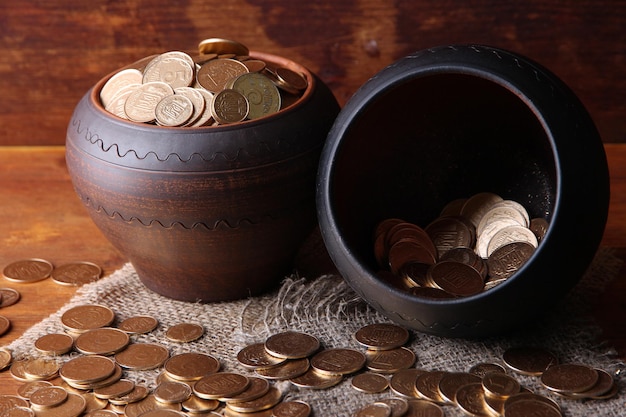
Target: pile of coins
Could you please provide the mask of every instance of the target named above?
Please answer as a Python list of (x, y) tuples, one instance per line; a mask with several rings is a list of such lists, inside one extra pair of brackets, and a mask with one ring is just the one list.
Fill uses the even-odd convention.
[(166, 52), (155, 57), (148, 57), (116, 73), (105, 83), (100, 92), (101, 103), (107, 111), (119, 117), (132, 121), (174, 127), (194, 127), (227, 124), (260, 118), (277, 112), (295, 101), (309, 85), (304, 75), (285, 67), (249, 57), (249, 48), (239, 42), (218, 38), (209, 38), (199, 43), (197, 56), (193, 57), (185, 52), (175, 51)]
[(32, 258), (15, 261), (4, 267), (2, 271), (4, 278), (12, 282), (21, 283), (30, 283), (39, 281), (50, 278), (56, 283), (63, 285), (73, 286), (77, 286), (96, 281), (101, 278), (102, 270), (97, 264), (89, 262), (74, 262), (61, 265), (55, 267), (51, 262), (43, 259)]
[(542, 218), (531, 218), (525, 208), (519, 203), (489, 192), (482, 192), (465, 199), (455, 200), (444, 207), (439, 217), (423, 228), (406, 220), (394, 218), (386, 219), (378, 224), (374, 233), (374, 255), (380, 268), (379, 277), (417, 296), (436, 298), (449, 298), (471, 296), (498, 285), (516, 273), (530, 258), (548, 229), (548, 222)]

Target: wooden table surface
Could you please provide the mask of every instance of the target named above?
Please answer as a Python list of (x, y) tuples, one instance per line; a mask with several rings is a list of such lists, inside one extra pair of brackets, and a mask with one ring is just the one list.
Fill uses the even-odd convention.
[[(73, 261), (90, 261), (102, 266), (105, 275), (112, 273), (126, 262), (125, 258), (106, 240), (92, 222), (82, 204), (74, 193), (64, 160), (64, 147), (60, 146), (45, 147), (0, 147), (0, 194), (2, 201), (0, 205), (0, 237), (2, 244), (0, 263), (1, 268), (13, 261), (33, 257), (46, 259), (57, 265)], [(21, 292), (21, 299), (18, 303), (0, 310), (0, 314), (11, 320), (12, 328), (0, 338), (1, 345), (6, 345), (15, 340), (26, 330), (63, 306), (75, 292), (75, 288), (59, 285), (49, 279), (29, 284), (15, 283), (0, 277), (0, 287), (11, 287)], [(606, 149), (610, 169), (612, 198), (607, 225), (602, 245), (615, 248), (619, 256), (626, 259), (626, 144), (607, 144)], [(600, 303), (595, 307), (595, 315), (604, 332), (604, 336), (618, 351), (622, 359), (626, 359), (626, 303), (623, 298), (626, 294), (626, 271), (621, 271), (609, 287)], [(14, 394), (20, 384), (13, 380), (7, 371), (0, 374), (0, 394)]]

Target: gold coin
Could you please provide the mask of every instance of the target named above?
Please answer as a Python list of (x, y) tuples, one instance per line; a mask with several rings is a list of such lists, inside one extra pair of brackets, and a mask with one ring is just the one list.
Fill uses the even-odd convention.
[(294, 385), (302, 388), (317, 389), (325, 389), (339, 384), (343, 379), (343, 375), (335, 374), (322, 373), (310, 367), (306, 372), (289, 380)]
[(219, 372), (217, 373), (205, 376), (199, 380), (194, 384), (193, 391), (196, 396), (205, 399), (216, 399), (233, 397), (242, 392), (247, 388), (250, 382), (246, 376), (237, 373), (229, 372)]
[(89, 262), (76, 262), (62, 265), (59, 266), (54, 269), (51, 274), (51, 278), (57, 283), (64, 285), (75, 286), (79, 286), (99, 280), (103, 270), (96, 264)]
[(341, 348), (334, 348), (322, 350), (314, 355), (310, 361), (311, 367), (320, 373), (334, 375), (345, 375), (354, 373), (360, 370), (365, 365), (366, 359), (365, 355), (361, 352), (353, 349)]
[(490, 372), (482, 377), (482, 384), (486, 395), (505, 399), (519, 392), (521, 388), (520, 384), (516, 379), (509, 375), (501, 372)]
[(13, 262), (6, 266), (3, 270), (3, 275), (7, 280), (15, 282), (36, 282), (48, 278), (54, 267), (50, 262), (42, 259), (26, 259)]
[(109, 308), (105, 306), (92, 304), (86, 304), (73, 307), (64, 312), (61, 317), (61, 323), (66, 330), (77, 333), (82, 333), (89, 330), (108, 326), (112, 324), (115, 318), (115, 313)]
[(81, 353), (91, 355), (111, 355), (121, 351), (128, 346), (130, 339), (127, 333), (121, 330), (114, 328), (106, 328), (92, 329), (80, 334), (76, 339), (73, 346)]
[(366, 366), (370, 371), (384, 373), (384, 374), (397, 372), (402, 369), (410, 368), (416, 362), (416, 355), (411, 350), (404, 347), (387, 350), (366, 350)]
[(10, 288), (0, 288), (0, 308), (7, 307), (14, 304), (18, 302), (21, 296), (17, 290)]
[(64, 389), (60, 387), (56, 386), (51, 386), (49, 387), (45, 387), (38, 390), (31, 395), (29, 399), (31, 405), (34, 409), (39, 410), (45, 409), (57, 406), (61, 404), (67, 400), (68, 396), (68, 392)]
[(219, 407), (220, 403), (218, 400), (212, 400), (202, 399), (192, 394), (189, 398), (182, 403), (182, 409), (190, 413), (204, 413), (215, 410)]
[(439, 382), (438, 386), (439, 394), (444, 401), (450, 404), (454, 403), (457, 390), (462, 386), (472, 383), (481, 383), (481, 378), (472, 374), (461, 372), (450, 372), (445, 374)]
[(192, 388), (187, 384), (182, 382), (168, 381), (162, 381), (154, 390), (153, 394), (159, 402), (171, 404), (177, 403), (181, 403), (189, 398), (192, 394)]
[(307, 403), (303, 401), (297, 400), (293, 400), (289, 401), (284, 401), (276, 405), (273, 409), (273, 417), (309, 417), (311, 414), (311, 406)]
[(548, 368), (558, 363), (557, 357), (552, 353), (543, 348), (535, 347), (517, 347), (506, 350), (503, 354), (503, 360), (506, 366), (512, 370), (521, 374), (535, 376), (539, 376)]
[(386, 377), (382, 375), (374, 373), (369, 372), (365, 372), (354, 376), (351, 381), (351, 386), (358, 391), (366, 393), (379, 393), (385, 391), (389, 387), (389, 383)]
[(235, 90), (229, 89), (224, 89), (215, 94), (212, 102), (211, 113), (214, 120), (220, 124), (227, 124), (240, 122), (246, 119), (249, 113), (249, 103), (245, 96)]
[(219, 371), (220, 367), (220, 362), (214, 357), (210, 355), (194, 352), (188, 352), (175, 355), (166, 360), (164, 364), (164, 372), (173, 379), (185, 382), (189, 382), (198, 380), (207, 375), (213, 374)]
[(286, 361), (283, 363), (270, 368), (262, 368), (254, 370), (256, 374), (264, 378), (275, 380), (283, 380), (295, 378), (307, 372), (310, 366), (309, 358), (302, 358), (300, 359), (295, 359)]
[(9, 319), (4, 316), (0, 316), (0, 336), (5, 334), (10, 329), (11, 325), (11, 323)]
[(227, 402), (226, 408), (239, 412), (251, 413), (270, 409), (281, 401), (282, 395), (280, 391), (275, 387), (270, 387), (268, 391), (264, 395), (252, 400), (240, 402)]
[(194, 112), (194, 106), (190, 99), (186, 96), (173, 94), (165, 97), (161, 99), (155, 108), (155, 113), (156, 123), (159, 125), (172, 127), (181, 126), (188, 122), (191, 119)]
[(127, 394), (112, 398), (108, 399), (109, 403), (116, 405), (128, 405), (126, 404), (137, 402), (142, 400), (148, 396), (150, 391), (146, 386), (139, 384), (135, 384), (133, 390)]
[(198, 339), (203, 336), (204, 332), (204, 328), (200, 325), (195, 323), (181, 323), (172, 326), (168, 328), (165, 335), (167, 339), (176, 342), (185, 343), (194, 341)]
[(107, 386), (94, 389), (94, 394), (97, 398), (102, 399), (107, 399), (121, 397), (126, 395), (132, 392), (135, 387), (135, 383), (133, 381), (126, 379), (120, 379), (114, 383)]
[(562, 393), (576, 393), (583, 392), (592, 388), (597, 382), (599, 377), (596, 369), (582, 364), (569, 363), (554, 365), (544, 371), (540, 378), (542, 385), (553, 392)]
[(278, 365), (286, 361), (286, 358), (280, 358), (269, 354), (265, 348), (265, 343), (254, 343), (256, 344), (249, 345), (240, 350), (237, 355), (237, 359), (239, 363), (248, 369), (252, 370), (271, 367)]
[(222, 38), (207, 38), (198, 43), (198, 50), (199, 54), (211, 54), (220, 55), (224, 54), (245, 55), (249, 55), (249, 49), (244, 45), (236, 41)]
[(358, 409), (354, 416), (355, 417), (391, 417), (391, 407), (387, 404), (379, 402), (375, 402), (377, 403), (368, 404)]
[(471, 383), (460, 387), (457, 391), (455, 401), (458, 407), (467, 414), (477, 417), (491, 417), (492, 415), (486, 405), (484, 397), (484, 391), (481, 383)]
[(126, 319), (121, 322), (117, 327), (121, 330), (130, 334), (143, 334), (148, 333), (154, 330), (158, 325), (158, 320), (151, 316), (134, 316)]
[(275, 85), (265, 76), (261, 74), (252, 72), (244, 74), (234, 79), (231, 88), (239, 92), (247, 99), (249, 106), (248, 119), (255, 119), (275, 113), (279, 111), (281, 107), (281, 98), (280, 93)]
[(72, 350), (74, 341), (72, 337), (64, 333), (53, 333), (51, 334), (47, 334), (40, 337), (35, 341), (34, 345), (37, 350), (43, 353), (51, 355), (62, 355)]
[(560, 417), (562, 416), (561, 412), (556, 409), (552, 406), (543, 401), (528, 399), (517, 401), (513, 403), (505, 406), (505, 410), (504, 417), (525, 417), (530, 416), (553, 417)]
[(249, 381), (248, 387), (242, 392), (233, 397), (229, 398), (224, 398), (220, 401), (231, 402), (242, 402), (251, 401), (256, 399), (264, 395), (269, 391), (270, 387), (270, 383), (265, 379), (257, 377), (248, 377)]
[(37, 358), (28, 361), (25, 365), (24, 370), (24, 375), (27, 379), (32, 380), (48, 380), (54, 378), (58, 374), (60, 366), (56, 361), (46, 359), (42, 358)]
[(320, 346), (319, 340), (315, 337), (305, 333), (294, 331), (285, 331), (268, 337), (265, 342), (265, 347), (269, 354), (280, 358), (295, 359), (300, 359), (310, 356), (318, 350)]
[(415, 385), (418, 377), (427, 371), (414, 368), (407, 368), (394, 373), (390, 381), (390, 389), (397, 395), (404, 398), (417, 398), (417, 393), (415, 389)]
[(129, 345), (122, 351), (115, 355), (115, 360), (121, 367), (132, 370), (146, 370), (155, 369), (163, 365), (169, 357), (169, 350), (165, 347), (161, 345), (150, 343), (134, 343)]
[(242, 63), (236, 60), (230, 59), (217, 59), (215, 60), (211, 60), (203, 64), (202, 65), (197, 72), (196, 78), (201, 87), (215, 94), (216, 94), (225, 89), (227, 84), (239, 76), (248, 73), (247, 67)]
[(81, 356), (71, 359), (63, 364), (59, 371), (59, 375), (67, 382), (75, 382), (81, 384), (85, 384), (103, 380), (111, 376), (115, 371), (115, 362), (107, 357), (96, 355)]
[(173, 89), (169, 84), (162, 82), (149, 82), (140, 85), (137, 89), (130, 94), (126, 100), (124, 107), (125, 114), (131, 121), (147, 123), (155, 121), (156, 117), (155, 110), (157, 105), (163, 98), (173, 94)]
[(386, 350), (398, 348), (406, 343), (409, 338), (409, 334), (408, 330), (395, 324), (383, 323), (378, 323), (365, 326), (357, 331), (354, 336), (357, 342), (371, 350)]
[(429, 401), (418, 399), (412, 399), (408, 401), (408, 412), (406, 413), (406, 417), (444, 417), (444, 410), (440, 406)]

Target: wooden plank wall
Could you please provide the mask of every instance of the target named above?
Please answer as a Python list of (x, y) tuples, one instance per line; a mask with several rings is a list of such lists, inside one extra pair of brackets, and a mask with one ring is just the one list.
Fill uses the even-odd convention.
[(0, 0), (0, 145), (62, 145), (73, 108), (82, 95), (102, 76), (141, 57), (170, 50), (195, 51), (199, 40), (211, 37), (223, 37), (238, 40), (253, 49), (285, 56), (306, 65), (327, 82), (342, 106), (360, 85), (385, 66), (410, 52), (438, 45), (454, 43), (482, 43), (505, 48), (524, 54), (548, 67), (572, 87), (590, 111), (605, 142), (626, 142), (626, 82), (624, 71), (626, 63), (626, 1), (594, 0), (294, 0)]

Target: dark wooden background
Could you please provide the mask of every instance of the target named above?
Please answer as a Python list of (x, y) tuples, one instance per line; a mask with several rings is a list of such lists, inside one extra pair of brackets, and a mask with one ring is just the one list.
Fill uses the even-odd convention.
[(141, 57), (170, 50), (195, 51), (199, 41), (213, 36), (236, 39), (255, 50), (286, 56), (307, 66), (329, 85), (342, 106), (356, 89), (382, 68), (410, 52), (442, 44), (459, 43), (482, 43), (509, 49), (532, 58), (552, 70), (576, 92), (591, 113), (605, 142), (626, 142), (626, 78), (623, 70), (626, 65), (626, 0), (530, 0), (514, 1), (492, 0), (307, 0), (88, 0), (0, 0), (0, 145), (63, 145), (65, 131), (75, 104), (96, 81), (108, 73)]

